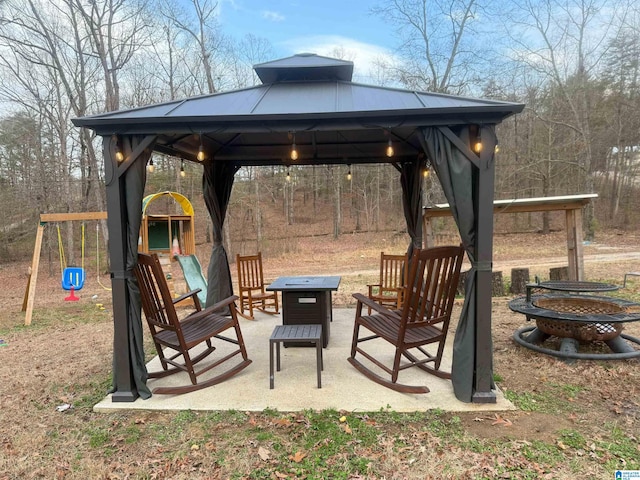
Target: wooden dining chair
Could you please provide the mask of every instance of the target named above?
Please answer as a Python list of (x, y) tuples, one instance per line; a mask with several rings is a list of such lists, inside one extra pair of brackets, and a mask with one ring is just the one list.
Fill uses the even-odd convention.
[[(403, 302), (404, 291), (408, 276), (407, 254), (399, 255), (386, 254), (381, 251), (379, 283), (367, 285), (368, 289), (368, 297), (379, 304), (395, 309), (401, 309)], [(371, 313), (370, 306), (367, 312)]]
[[(139, 253), (137, 265), (134, 270), (140, 291), (142, 306), (158, 356), (163, 370), (148, 373), (149, 378), (161, 378), (181, 371), (188, 372), (191, 383), (179, 386), (157, 387), (151, 391), (155, 394), (182, 394), (220, 383), (236, 374), (248, 366), (252, 362), (248, 358), (237, 317), (235, 306), (236, 296), (231, 296), (202, 311), (197, 295), (199, 290), (194, 290), (174, 299), (170, 292), (157, 254), (149, 254)], [(230, 343), (238, 347), (218, 359), (196, 370), (196, 365), (215, 351), (214, 340)], [(175, 305), (189, 297), (193, 298), (196, 311), (182, 319), (178, 318)], [(203, 381), (198, 381), (199, 376), (217, 367), (221, 367), (217, 375)], [(192, 358), (192, 350), (204, 344), (204, 348)], [(222, 335), (225, 331), (234, 331), (235, 338)], [(239, 355), (241, 359), (227, 367), (229, 361)], [(229, 316), (225, 315), (226, 310), (230, 312)]]
[[(415, 366), (441, 378), (451, 378), (451, 374), (440, 369), (464, 252), (463, 247), (448, 246), (415, 251), (410, 261), (408, 279), (402, 310), (390, 309), (361, 294), (353, 294), (357, 302), (351, 353), (348, 360), (354, 367), (373, 381), (400, 392), (409, 393), (426, 393), (430, 390), (425, 386), (415, 386), (398, 383), (399, 371)], [(376, 312), (370, 315), (363, 315), (363, 306), (369, 307)], [(363, 343), (378, 339), (370, 344), (370, 348), (364, 349)], [(366, 365), (356, 358), (358, 354), (368, 361)], [(391, 344), (392, 348), (385, 349), (385, 342)], [(379, 371), (385, 372), (388, 376), (382, 376)], [(393, 359), (388, 359), (391, 350)], [(365, 332), (360, 337), (361, 329)], [(384, 358), (386, 349), (386, 363)]]
[[(279, 314), (278, 296), (276, 291), (270, 292), (265, 290), (261, 251), (255, 255), (236, 256), (236, 261), (238, 274), (239, 300), (239, 314), (247, 319), (254, 320), (254, 308), (269, 314)], [(245, 315), (245, 309), (249, 311)]]

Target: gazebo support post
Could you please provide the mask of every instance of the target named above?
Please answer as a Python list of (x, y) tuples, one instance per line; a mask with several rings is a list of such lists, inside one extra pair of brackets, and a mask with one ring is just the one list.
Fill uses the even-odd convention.
[(472, 403), (496, 403), (496, 395), (493, 389), (492, 364), (493, 357), (491, 328), (492, 290), (493, 213), (495, 163), (494, 159), (495, 135), (493, 127), (479, 127), (483, 130), (481, 136), (483, 143), (480, 158), (479, 167), (476, 172), (476, 203), (478, 210), (475, 216), (476, 220), (477, 264), (476, 302), (476, 330), (475, 363), (476, 367), (474, 391), (472, 398)]
[(108, 226), (110, 234), (109, 247), (112, 284), (114, 327), (114, 356), (112, 402), (133, 402), (139, 397), (148, 398), (152, 395), (146, 384), (147, 374), (144, 353), (139, 291), (133, 270), (137, 262), (139, 236), (142, 213), (142, 204), (146, 174), (146, 164), (151, 156), (157, 136), (153, 135), (122, 136), (120, 146), (125, 157), (119, 164), (115, 156), (117, 140), (113, 136), (104, 138), (105, 178), (107, 197)]
[(584, 280), (583, 236), (582, 221), (582, 208), (566, 209), (566, 227), (567, 239), (568, 261), (569, 280), (574, 281), (580, 281)]
[(107, 220), (109, 235), (109, 249), (111, 276), (114, 330), (113, 387), (112, 402), (133, 402), (139, 396), (132, 375), (132, 368), (129, 353), (129, 335), (128, 322), (130, 303), (126, 282), (125, 268), (126, 262), (124, 220), (126, 218), (124, 176), (118, 174), (118, 163), (115, 158), (115, 147), (111, 137), (106, 136), (103, 140), (103, 150), (106, 174)]

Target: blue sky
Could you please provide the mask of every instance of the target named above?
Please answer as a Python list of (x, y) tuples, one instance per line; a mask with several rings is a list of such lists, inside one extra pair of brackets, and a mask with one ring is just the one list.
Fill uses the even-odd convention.
[(334, 48), (341, 48), (347, 53), (347, 59), (354, 61), (357, 74), (366, 75), (369, 65), (376, 57), (390, 55), (397, 41), (394, 37), (393, 27), (386, 23), (379, 17), (369, 13), (371, 8), (378, 2), (374, 0), (222, 0), (219, 5), (219, 21), (223, 30), (236, 38), (240, 38), (249, 33), (265, 38), (272, 44), (278, 58), (302, 52), (311, 52), (327, 56)]

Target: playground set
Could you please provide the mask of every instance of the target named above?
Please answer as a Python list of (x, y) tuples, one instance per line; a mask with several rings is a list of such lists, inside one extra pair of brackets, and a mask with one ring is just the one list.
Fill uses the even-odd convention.
[[(185, 196), (176, 192), (165, 191), (149, 195), (143, 199), (143, 214), (139, 242), (139, 251), (145, 253), (158, 253), (164, 268), (168, 270), (165, 275), (174, 294), (171, 270), (171, 262), (177, 260), (183, 271), (186, 284), (189, 289), (201, 289), (198, 295), (202, 305), (206, 304), (206, 283), (200, 265), (195, 254), (194, 213), (193, 206)], [(45, 230), (50, 223), (56, 224), (61, 276), (61, 287), (69, 293), (63, 300), (68, 301), (79, 301), (76, 293), (84, 287), (86, 279), (85, 256), (86, 221), (107, 220), (107, 212), (79, 212), (77, 213), (57, 213), (41, 214), (36, 236), (34, 251), (23, 302), (22, 309), (25, 313), (25, 325), (30, 325), (32, 320), (41, 249)], [(60, 223), (81, 221), (81, 266), (68, 266), (61, 232)], [(167, 197), (172, 198), (182, 209), (182, 214), (148, 214), (147, 209), (153, 201)], [(98, 235), (99, 225), (96, 223), (96, 255), (97, 281), (104, 289), (111, 290), (100, 282), (100, 248)]]

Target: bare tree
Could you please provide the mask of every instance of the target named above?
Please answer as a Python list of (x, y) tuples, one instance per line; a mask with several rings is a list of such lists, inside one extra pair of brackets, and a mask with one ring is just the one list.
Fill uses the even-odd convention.
[(147, 11), (144, 0), (131, 1), (119, 0), (109, 0), (85, 2), (81, 0), (68, 0), (70, 7), (74, 8), (84, 21), (84, 26), (91, 40), (92, 53), (96, 56), (102, 69), (105, 88), (105, 111), (119, 110), (120, 106), (120, 85), (118, 77), (119, 73), (130, 61), (137, 50), (141, 48), (148, 34), (146, 18)]
[[(521, 3), (520, 16), (511, 30), (514, 46), (513, 54), (534, 73), (547, 81), (554, 98), (554, 109), (558, 114), (551, 115), (548, 110), (539, 110), (536, 115), (545, 122), (554, 124), (562, 133), (565, 141), (574, 139), (570, 153), (580, 167), (579, 176), (582, 180), (580, 189), (589, 192), (593, 191), (592, 166), (593, 162), (592, 141), (592, 107), (597, 89), (594, 78), (607, 52), (606, 40), (616, 33), (606, 1), (590, 0), (578, 0), (562, 3), (549, 0), (526, 0)], [(586, 239), (594, 236), (593, 209), (588, 208), (585, 215)]]
[(177, 7), (175, 3), (169, 0), (164, 0), (161, 10), (162, 14), (167, 18), (191, 40), (197, 52), (197, 56), (206, 82), (206, 88), (200, 92), (214, 93), (218, 90), (216, 86), (216, 80), (217, 74), (215, 70), (214, 54), (221, 48), (222, 36), (218, 31), (216, 12), (219, 2), (211, 0), (190, 0), (190, 5), (193, 9), (193, 15), (185, 9)]
[(399, 54), (402, 58), (402, 63), (391, 67), (402, 83), (411, 88), (436, 92), (451, 93), (465, 91), (473, 71), (472, 66), (478, 63), (479, 58), (474, 52), (480, 47), (468, 45), (480, 7), (479, 0), (393, 0), (379, 4), (371, 11), (396, 26), (396, 32), (400, 40)]

